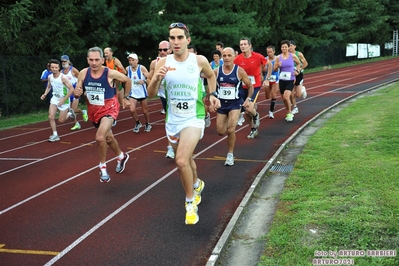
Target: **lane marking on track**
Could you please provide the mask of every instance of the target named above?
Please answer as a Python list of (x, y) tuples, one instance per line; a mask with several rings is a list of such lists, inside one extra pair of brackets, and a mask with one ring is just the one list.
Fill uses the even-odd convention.
[[(0, 137), (0, 141), (6, 140), (12, 138), (14, 138), (30, 134), (39, 132), (40, 131), (49, 130), (48, 126), (44, 128), (37, 128), (33, 131), (31, 130), (27, 130), (29, 131), (24, 133), (18, 134), (13, 134), (13, 135), (1, 138)], [(63, 135), (64, 136), (65, 136), (73, 134), (77, 134), (81, 131), (85, 131), (93, 129), (93, 128), (91, 125), (90, 127), (82, 129), (78, 131), (71, 132), (67, 134)], [(69, 122), (71, 123), (65, 123), (57, 125), (57, 127), (63, 127), (73, 125), (73, 122)], [(120, 114), (123, 113), (130, 112), (130, 110), (122, 110), (121, 109)], [(126, 118), (120, 119), (117, 121), (122, 121), (127, 120), (132, 118), (130, 117)], [(150, 114), (158, 112), (161, 109), (149, 112)], [(11, 130), (18, 129), (18, 127), (14, 127), (16, 128), (9, 128), (4, 130)], [(149, 105), (147, 106), (154, 106), (161, 105), (160, 102), (159, 104)], [(141, 107), (138, 107), (138, 109), (141, 109)], [(45, 142), (46, 140), (42, 141), (40, 142)], [(142, 116), (142, 114), (138, 115), (141, 116)], [(81, 123), (83, 120), (82, 121), (79, 120)], [(45, 122), (47, 121), (42, 121)]]
[[(176, 166), (175, 168), (170, 171), (157, 180), (128, 201), (110, 214), (84, 234), (77, 239), (71, 244), (49, 261), (43, 266), (48, 266), (52, 265), (59, 260), (66, 254), (74, 248), (93, 233), (110, 220), (138, 199), (171, 175), (178, 170)], [(209, 150), (227, 138), (226, 136), (220, 139), (209, 146), (205, 148), (192, 157), (196, 159), (197, 156), (200, 155)]]
[(41, 158), (0, 158), (0, 161), (32, 161), (41, 160)]
[[(196, 160), (202, 160), (219, 161), (225, 161), (226, 159), (226, 157), (218, 156), (214, 156), (213, 158), (209, 157), (208, 158), (204, 157), (205, 158), (196, 157)], [(264, 163), (268, 162), (268, 160), (264, 160), (246, 159), (242, 159), (234, 157), (234, 161), (237, 162), (237, 161), (244, 162), (260, 162)]]
[(48, 251), (34, 250), (30, 250), (12, 249), (8, 249), (2, 248), (6, 245), (4, 244), (0, 244), (0, 252), (5, 253), (22, 254), (40, 255), (47, 255), (56, 256), (61, 252)]

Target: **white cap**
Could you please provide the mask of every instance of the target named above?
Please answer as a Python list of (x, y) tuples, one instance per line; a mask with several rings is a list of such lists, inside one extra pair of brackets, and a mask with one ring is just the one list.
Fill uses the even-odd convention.
[(130, 59), (128, 58), (134, 58), (132, 59), (138, 60), (138, 58), (137, 54), (128, 54), (130, 55), (126, 58)]

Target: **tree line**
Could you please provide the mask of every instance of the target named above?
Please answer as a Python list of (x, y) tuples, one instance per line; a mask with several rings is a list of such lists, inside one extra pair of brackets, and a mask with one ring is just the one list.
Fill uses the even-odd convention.
[[(31, 75), (35, 74), (36, 83), (41, 88), (37, 80), (49, 57), (59, 58), (64, 52), (72, 58), (80, 58), (84, 67), (84, 58), (88, 48), (95, 46), (103, 47), (112, 47), (117, 56), (125, 56), (126, 52), (134, 52), (138, 54), (143, 64), (149, 67), (149, 63), (157, 54), (158, 43), (168, 37), (168, 25), (174, 22), (182, 22), (187, 25), (192, 36), (192, 42), (197, 48), (199, 53), (209, 58), (217, 41), (222, 41), (225, 45), (238, 49), (240, 37), (249, 37), (255, 49), (263, 53), (267, 45), (274, 45), (279, 52), (279, 42), (284, 39), (296, 40), (298, 50), (304, 53), (311, 66), (323, 65), (336, 56), (331, 53), (336, 49), (344, 49), (347, 43), (365, 43), (378, 44), (384, 47), (384, 43), (392, 39), (392, 31), (399, 28), (399, 1), (395, 0), (267, 0), (172, 0), (34, 0), (22, 0), (18, 1), (4, 0), (0, 2), (0, 59), (1, 79), (7, 78), (7, 82), (0, 82), (1, 107), (4, 111), (4, 93), (11, 102), (9, 108), (18, 112), (18, 97), (14, 97), (16, 86), (20, 90), (35, 83), (20, 74), (25, 72), (24, 68), (29, 67)], [(41, 107), (40, 103), (30, 102), (31, 107), (24, 111), (36, 110)], [(36, 57), (35, 63), (28, 60)]]

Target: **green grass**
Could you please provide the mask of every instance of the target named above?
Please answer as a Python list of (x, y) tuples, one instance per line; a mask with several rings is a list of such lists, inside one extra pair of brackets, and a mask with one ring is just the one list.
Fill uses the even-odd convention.
[[(312, 259), (320, 257), (314, 255), (315, 251), (364, 250), (394, 250), (399, 247), (399, 180), (398, 176), (399, 162), (399, 120), (396, 116), (398, 107), (397, 100), (399, 96), (399, 83), (377, 92), (371, 96), (358, 99), (329, 120), (324, 127), (320, 129), (313, 135), (300, 155), (281, 195), (276, 214), (269, 233), (264, 238), (268, 241), (259, 265), (312, 265)], [(351, 257), (356, 265), (399, 265), (399, 257)]]

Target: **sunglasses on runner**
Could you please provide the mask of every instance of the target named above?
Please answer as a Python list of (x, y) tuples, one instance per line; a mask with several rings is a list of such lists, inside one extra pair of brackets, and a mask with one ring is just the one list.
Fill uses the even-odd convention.
[(161, 51), (166, 52), (170, 49), (166, 48), (159, 48), (159, 50), (158, 48), (159, 52), (163, 52)]
[(173, 23), (169, 25), (169, 29), (178, 28), (180, 28), (186, 30), (188, 33), (189, 31), (186, 25), (182, 23), (178, 22), (177, 23)]

